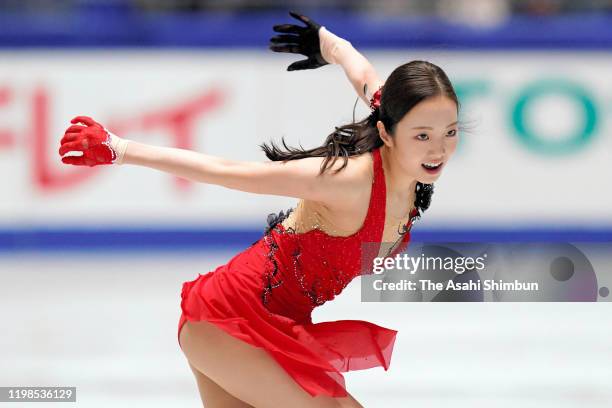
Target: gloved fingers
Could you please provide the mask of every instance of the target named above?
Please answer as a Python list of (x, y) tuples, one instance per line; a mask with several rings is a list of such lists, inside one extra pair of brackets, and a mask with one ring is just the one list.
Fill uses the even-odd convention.
[(111, 164), (109, 160), (103, 155), (96, 154), (95, 157), (91, 157), (91, 155), (86, 152), (80, 156), (66, 156), (61, 158), (63, 163), (68, 164), (93, 167), (97, 165), (106, 164)]
[(305, 69), (309, 69), (316, 68), (313, 63), (314, 62), (310, 59), (306, 59), (298, 61), (297, 61), (293, 63), (288, 66), (287, 71), (301, 70)]
[(91, 126), (99, 124), (96, 121), (91, 118), (87, 116), (77, 116), (70, 121), (74, 124), (78, 123), (82, 123), (87, 126)]
[(84, 160), (84, 156), (67, 156), (61, 158), (61, 161), (66, 164), (79, 165), (85, 165)]
[(273, 26), (273, 30), (279, 33), (296, 34), (302, 34), (305, 30), (306, 32), (306, 28), (298, 26), (291, 24), (283, 24), (279, 25), (275, 25)]
[(289, 14), (293, 17), (303, 22), (309, 26), (311, 25), (311, 21), (308, 17), (304, 16), (292, 11), (290, 11)]
[(269, 47), (270, 50), (277, 52), (293, 53), (297, 53), (302, 54), (300, 47), (298, 45), (292, 44), (281, 45), (271, 44)]
[(88, 149), (89, 147), (87, 140), (88, 139), (81, 139), (76, 141), (64, 143), (60, 146), (59, 152), (60, 156), (62, 156), (68, 152), (71, 151), (84, 151)]
[(60, 139), (60, 144), (65, 144), (65, 143), (74, 141), (83, 136), (79, 133), (65, 133), (65, 134), (61, 140)]
[(87, 127), (79, 125), (71, 125), (65, 132), (63, 137), (60, 142), (62, 144), (68, 142), (73, 141), (80, 137), (84, 137), (83, 136), (82, 130), (87, 129)]
[(282, 34), (283, 35), (279, 35), (272, 37), (271, 36), (270, 42), (275, 43), (283, 43), (298, 44), (300, 41), (300, 37), (296, 35), (292, 35)]
[(84, 129), (86, 129), (86, 126), (80, 125), (71, 125), (66, 129), (65, 133), (78, 133), (82, 131)]

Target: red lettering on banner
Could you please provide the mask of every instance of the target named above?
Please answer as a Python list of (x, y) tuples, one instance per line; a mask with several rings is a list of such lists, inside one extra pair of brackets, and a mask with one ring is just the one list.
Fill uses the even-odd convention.
[[(92, 167), (81, 167), (68, 171), (60, 171), (61, 163), (57, 152), (61, 135), (50, 135), (50, 122), (51, 98), (47, 89), (41, 86), (35, 89), (32, 95), (30, 111), (32, 128), (28, 130), (26, 140), (31, 159), (31, 167), (34, 185), (43, 191), (49, 192), (71, 188), (95, 176), (104, 166)], [(193, 149), (196, 137), (195, 130), (195, 122), (221, 105), (225, 96), (221, 90), (213, 88), (189, 100), (171, 106), (145, 112), (134, 117), (119, 120), (98, 118), (92, 113), (92, 117), (105, 125), (116, 134), (127, 138), (127, 133), (136, 131), (167, 130), (171, 136), (171, 146), (186, 149)], [(0, 147), (13, 146), (15, 139), (11, 130), (0, 129)], [(187, 191), (192, 184), (189, 180), (175, 177), (175, 183), (180, 191)], [(0, 88), (0, 107), (11, 100), (12, 95), (9, 89)]]
[[(166, 107), (144, 113), (137, 120), (131, 119), (109, 122), (108, 128), (118, 135), (123, 135), (133, 131), (167, 130), (171, 133), (172, 147), (187, 149), (193, 149), (196, 136), (194, 126), (196, 121), (206, 114), (212, 112), (223, 104), (224, 94), (220, 89), (214, 88), (190, 100), (180, 103), (175, 106)], [(175, 176), (175, 182), (180, 191), (184, 191), (191, 187), (192, 183), (188, 180)]]
[[(5, 129), (0, 129), (0, 148), (9, 147), (13, 147), (15, 144), (15, 137), (12, 131)], [(5, 87), (0, 87), (0, 107), (8, 104), (12, 99), (12, 93), (10, 89)]]

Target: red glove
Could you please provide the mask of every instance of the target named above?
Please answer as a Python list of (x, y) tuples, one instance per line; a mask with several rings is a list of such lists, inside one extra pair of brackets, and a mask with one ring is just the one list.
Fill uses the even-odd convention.
[[(64, 136), (61, 140), (61, 146), (59, 150), (60, 157), (70, 151), (78, 151), (83, 152), (83, 156), (70, 156), (62, 157), (62, 162), (66, 164), (93, 166), (111, 164), (121, 164), (124, 152), (127, 145), (127, 141), (119, 138), (109, 132), (101, 125), (89, 117), (83, 116), (78, 116), (71, 120), (72, 125), (66, 130)], [(77, 123), (85, 124), (84, 126)]]

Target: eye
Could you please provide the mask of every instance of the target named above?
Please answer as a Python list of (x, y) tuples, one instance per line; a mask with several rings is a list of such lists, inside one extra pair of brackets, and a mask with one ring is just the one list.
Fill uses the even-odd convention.
[(451, 137), (456, 136), (457, 132), (457, 130), (455, 129), (452, 130), (447, 133), (447, 136)]
[(428, 135), (424, 133), (420, 134), (419, 134), (415, 137), (419, 140), (426, 140), (428, 139)]

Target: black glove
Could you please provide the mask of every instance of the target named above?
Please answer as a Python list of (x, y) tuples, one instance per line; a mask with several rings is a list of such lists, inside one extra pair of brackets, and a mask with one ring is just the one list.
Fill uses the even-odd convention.
[(275, 25), (273, 28), (276, 32), (286, 34), (276, 35), (270, 39), (269, 49), (276, 52), (283, 52), (301, 54), (309, 57), (303, 60), (297, 61), (288, 66), (287, 71), (310, 69), (314, 69), (328, 64), (321, 55), (319, 35), (319, 30), (321, 26), (306, 16), (300, 15), (294, 12), (289, 12), (291, 16), (305, 23), (306, 27), (290, 24)]

